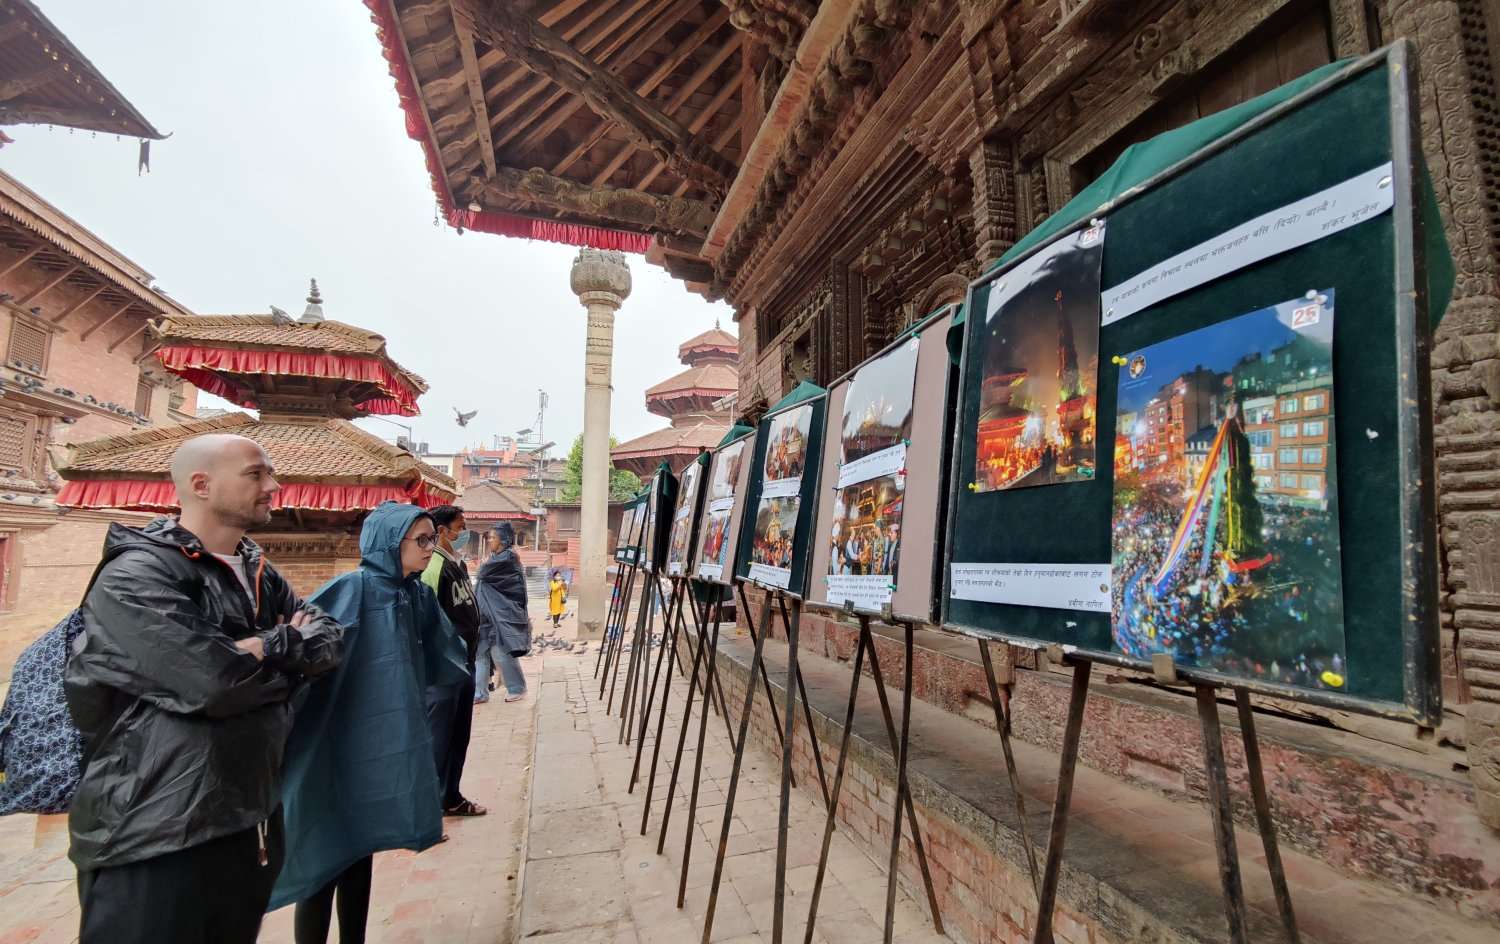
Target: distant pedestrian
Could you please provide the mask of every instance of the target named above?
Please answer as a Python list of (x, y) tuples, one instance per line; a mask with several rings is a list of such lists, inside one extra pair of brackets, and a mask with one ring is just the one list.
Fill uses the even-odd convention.
[(554, 628), (558, 627), (565, 610), (568, 589), (567, 584), (563, 581), (560, 570), (553, 570), (549, 587), (549, 612)]
[(326, 941), (337, 897), (340, 942), (348, 944), (363, 942), (370, 898), (373, 853), (393, 849), (422, 850), (442, 841), (442, 796), (423, 697), (432, 686), (459, 687), (468, 676), (463, 645), (431, 591), (420, 579), (438, 542), (431, 517), (417, 506), (387, 502), (370, 512), (361, 529), (361, 567), (326, 584), (312, 599), (345, 625), (345, 657), (340, 667), (311, 687), (288, 744), (283, 794), (286, 819), (286, 863), (271, 900), (272, 909), (297, 902), (294, 924), (296, 944), (321, 944)]
[(429, 686), (427, 706), (430, 732), (439, 753), (438, 767), (443, 789), (443, 807), (446, 816), (480, 816), (488, 812), (485, 808), (465, 798), (459, 790), (471, 735), (475, 689), (474, 670), (479, 641), (480, 618), (472, 583), (460, 556), (473, 534), (467, 529), (462, 507), (443, 505), (428, 510), (436, 527), (438, 543), (428, 565), (422, 574), (422, 581), (434, 591), (443, 610), (465, 644), (467, 679), (456, 689), (446, 686)]
[(333, 670), (342, 655), (342, 628), (317, 608), (304, 605), (244, 532), (269, 522), (278, 484), (264, 448), (243, 436), (211, 435), (189, 439), (176, 452), (169, 467), (182, 511), (177, 520), (162, 516), (139, 530), (112, 523), (105, 542), (103, 561), (84, 599), (82, 643), (68, 663), (65, 680), (69, 710), (84, 738), (82, 778), (70, 809), (71, 857), (78, 869), (81, 944), (134, 944), (138, 942), (254, 942), (282, 862), (283, 838), (280, 792), (283, 752), (294, 721), (290, 701), (305, 680)]
[(527, 592), (523, 567), (513, 547), (515, 540), (513, 527), (507, 522), (502, 522), (486, 535), (491, 555), (480, 568), (476, 580), (477, 596), (481, 617), (481, 642), (476, 667), (477, 702), (487, 701), (492, 687), (489, 682), (492, 662), (497, 665), (507, 689), (506, 702), (517, 702), (526, 694), (526, 680), (517, 659), (530, 650), (530, 623), (527, 611)]

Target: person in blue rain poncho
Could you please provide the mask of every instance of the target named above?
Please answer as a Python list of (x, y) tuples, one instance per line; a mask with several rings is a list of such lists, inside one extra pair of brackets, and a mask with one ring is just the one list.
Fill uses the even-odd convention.
[(312, 686), (297, 714), (286, 752), (283, 793), (286, 829), (286, 858), (271, 900), (271, 910), (296, 902), (295, 937), (298, 944), (321, 944), (327, 937), (337, 891), (341, 942), (362, 942), (368, 911), (373, 853), (393, 849), (423, 850), (443, 840), (441, 792), (424, 706), (424, 689), (464, 683), (468, 676), (464, 645), (420, 575), (432, 557), (436, 536), (432, 518), (416, 506), (387, 502), (373, 510), (362, 525), (360, 568), (326, 584), (311, 600), (345, 627), (343, 663)]

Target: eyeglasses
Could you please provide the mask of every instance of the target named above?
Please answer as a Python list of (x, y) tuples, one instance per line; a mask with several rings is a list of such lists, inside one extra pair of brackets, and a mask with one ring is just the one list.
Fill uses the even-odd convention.
[(432, 549), (437, 543), (437, 537), (435, 533), (425, 533), (409, 539), (415, 542), (419, 549), (426, 550)]

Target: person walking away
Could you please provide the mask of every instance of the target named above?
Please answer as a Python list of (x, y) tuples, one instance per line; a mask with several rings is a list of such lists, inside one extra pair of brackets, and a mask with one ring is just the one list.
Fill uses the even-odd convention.
[[(526, 680), (517, 659), (530, 650), (530, 623), (527, 611), (527, 593), (523, 568), (514, 549), (514, 531), (509, 522), (501, 522), (489, 533), (489, 546), (493, 553), (476, 574), (477, 598), (481, 615), (483, 639), (478, 663), (487, 686), (491, 660), (496, 662), (507, 689), (506, 702), (517, 702), (526, 694)], [(487, 700), (487, 692), (479, 700)]]
[(474, 670), (479, 641), (479, 614), (471, 581), (460, 555), (473, 534), (467, 529), (462, 507), (443, 505), (428, 510), (436, 527), (437, 547), (420, 579), (436, 594), (440, 606), (465, 645), (467, 678), (457, 688), (429, 687), (427, 705), (430, 735), (442, 755), (438, 761), (439, 778), (443, 789), (443, 808), (445, 816), (482, 816), (488, 810), (462, 796), (460, 785), (471, 735), (475, 691)]
[(83, 632), (64, 673), (68, 709), (83, 737), (82, 776), (69, 813), (70, 856), (78, 871), (81, 944), (252, 944), (282, 861), (281, 767), (293, 717), (291, 700), (306, 681), (333, 670), (342, 655), (342, 628), (315, 606), (304, 605), (244, 532), (269, 522), (278, 485), (267, 453), (253, 440), (233, 435), (208, 435), (186, 440), (169, 465), (182, 513), (177, 519), (162, 516), (139, 530), (111, 524), (100, 564), (82, 603)]
[(432, 686), (458, 687), (467, 676), (463, 646), (430, 590), (419, 580), (438, 541), (430, 515), (413, 505), (385, 502), (369, 513), (361, 528), (359, 569), (328, 582), (311, 599), (345, 626), (343, 663), (311, 687), (288, 742), (283, 790), (286, 830), (285, 864), (271, 897), (272, 910), (295, 902), (294, 933), (297, 944), (325, 942), (337, 897), (341, 944), (363, 942), (369, 903), (373, 853), (394, 849), (423, 850), (443, 840), (441, 793), (426, 716), (424, 694)]
[(549, 585), (549, 612), (554, 628), (558, 627), (565, 610), (567, 595), (567, 584), (563, 581), (559, 570), (554, 570)]

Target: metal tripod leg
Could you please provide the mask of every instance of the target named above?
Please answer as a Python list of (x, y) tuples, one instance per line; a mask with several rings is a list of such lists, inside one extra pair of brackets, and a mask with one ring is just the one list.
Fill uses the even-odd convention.
[(636, 631), (622, 699), (621, 723), (617, 743), (628, 744), (633, 725), (634, 713), (640, 698), (643, 674), (649, 667), (652, 632), (651, 628), (660, 596), (660, 585), (657, 573), (653, 570), (644, 589), (642, 607), (638, 610)]
[(697, 689), (697, 680), (699, 668), (705, 655), (706, 645), (702, 641), (694, 654), (685, 705), (683, 719), (681, 724), (665, 801), (665, 805), (657, 845), (657, 853), (662, 854), (669, 824), (672, 806), (675, 796), (675, 791), (681, 767), (681, 762), (690, 721), (694, 696)]
[(596, 665), (594, 671), (594, 677), (598, 679), (604, 654), (608, 646), (609, 630), (613, 623), (615, 610), (619, 601), (621, 580), (623, 575), (623, 568), (617, 567), (609, 605), (606, 618), (604, 633), (605, 637), (601, 642), (599, 652), (596, 658)]
[(1081, 729), (1092, 663), (1079, 661), (1074, 667), (1068, 714), (1063, 739), (1060, 765), (1038, 907), (1037, 923), (1032, 944), (1053, 944), (1052, 926), (1063, 852)]
[(638, 779), (650, 712), (654, 702), (662, 669), (662, 664), (667, 655), (667, 643), (666, 634), (672, 634), (674, 650), (676, 637), (674, 619), (681, 604), (683, 582), (680, 578), (672, 581), (672, 594), (665, 611), (664, 635), (658, 653), (644, 707), (640, 712), (640, 729), (637, 739), (628, 792), (633, 792)]
[[(798, 642), (802, 604), (799, 598), (792, 601), (790, 621), (787, 626), (788, 662), (785, 690), (786, 704), (782, 745), (778, 830), (772, 933), (772, 944), (782, 944), (785, 912), (785, 885), (788, 853), (790, 798), (796, 712), (798, 669)], [(769, 636), (769, 626), (764, 634)]]
[[(656, 732), (653, 747), (652, 758), (643, 805), (640, 835), (645, 836), (647, 831), (655, 778), (658, 768), (661, 744), (669, 701), (672, 671), (678, 657), (677, 646), (679, 635), (685, 633), (679, 609), (678, 618), (671, 630), (671, 648), (658, 716)], [(691, 591), (688, 596), (691, 603)], [(690, 688), (693, 680), (689, 679)]]
[(1236, 701), (1253, 801), (1275, 898), (1289, 944), (1299, 944), (1300, 939), (1290, 894), (1280, 855), (1273, 817), (1266, 788), (1249, 691), (1235, 688)]
[(1232, 811), (1215, 687), (1198, 683), (1195, 688), (1199, 717), (1203, 735), (1206, 775), (1216, 851), (1228, 925), (1229, 939), (1233, 944), (1248, 944), (1249, 939), (1247, 918), (1235, 838)]
[[(763, 661), (759, 666), (759, 676), (769, 704), (773, 725), (779, 741), (782, 736), (782, 727), (779, 712)], [(745, 612), (747, 629), (751, 637), (753, 645), (759, 646), (761, 637), (769, 633), (757, 633), (756, 624), (749, 619), (749, 607), (745, 586), (742, 582), (739, 586), (740, 600)], [(766, 603), (762, 608), (762, 616), (759, 624), (768, 631), (771, 614), (769, 602), (772, 591), (767, 590), (765, 594)], [(753, 673), (748, 683), (753, 684), (755, 675)]]
[[(692, 784), (684, 831), (684, 846), (679, 878), (679, 886), (676, 904), (680, 910), (684, 905), (692, 848), (696, 833), (696, 812), (702, 771), (709, 711), (708, 687), (705, 683), (704, 710), (700, 711), (697, 745)], [(705, 657), (706, 665), (711, 666), (716, 654), (718, 632), (717, 624), (703, 644), (708, 651)]]
[(1030, 873), (1034, 890), (1039, 895), (1041, 886), (1035, 853), (1027, 825), (1024, 799), (1019, 786), (1019, 780), (1010, 737), (1010, 713), (1008, 700), (1003, 701), (996, 679), (988, 641), (980, 638), (979, 646), (1004, 757), (1010, 786), (1014, 797), (1018, 816), (1018, 826)]
[[(816, 769), (825, 806), (828, 805), (830, 793), (813, 716), (804, 681), (799, 668), (796, 674), (796, 683), (803, 708)], [(791, 625), (787, 615), (785, 599), (778, 600), (784, 625)]]

